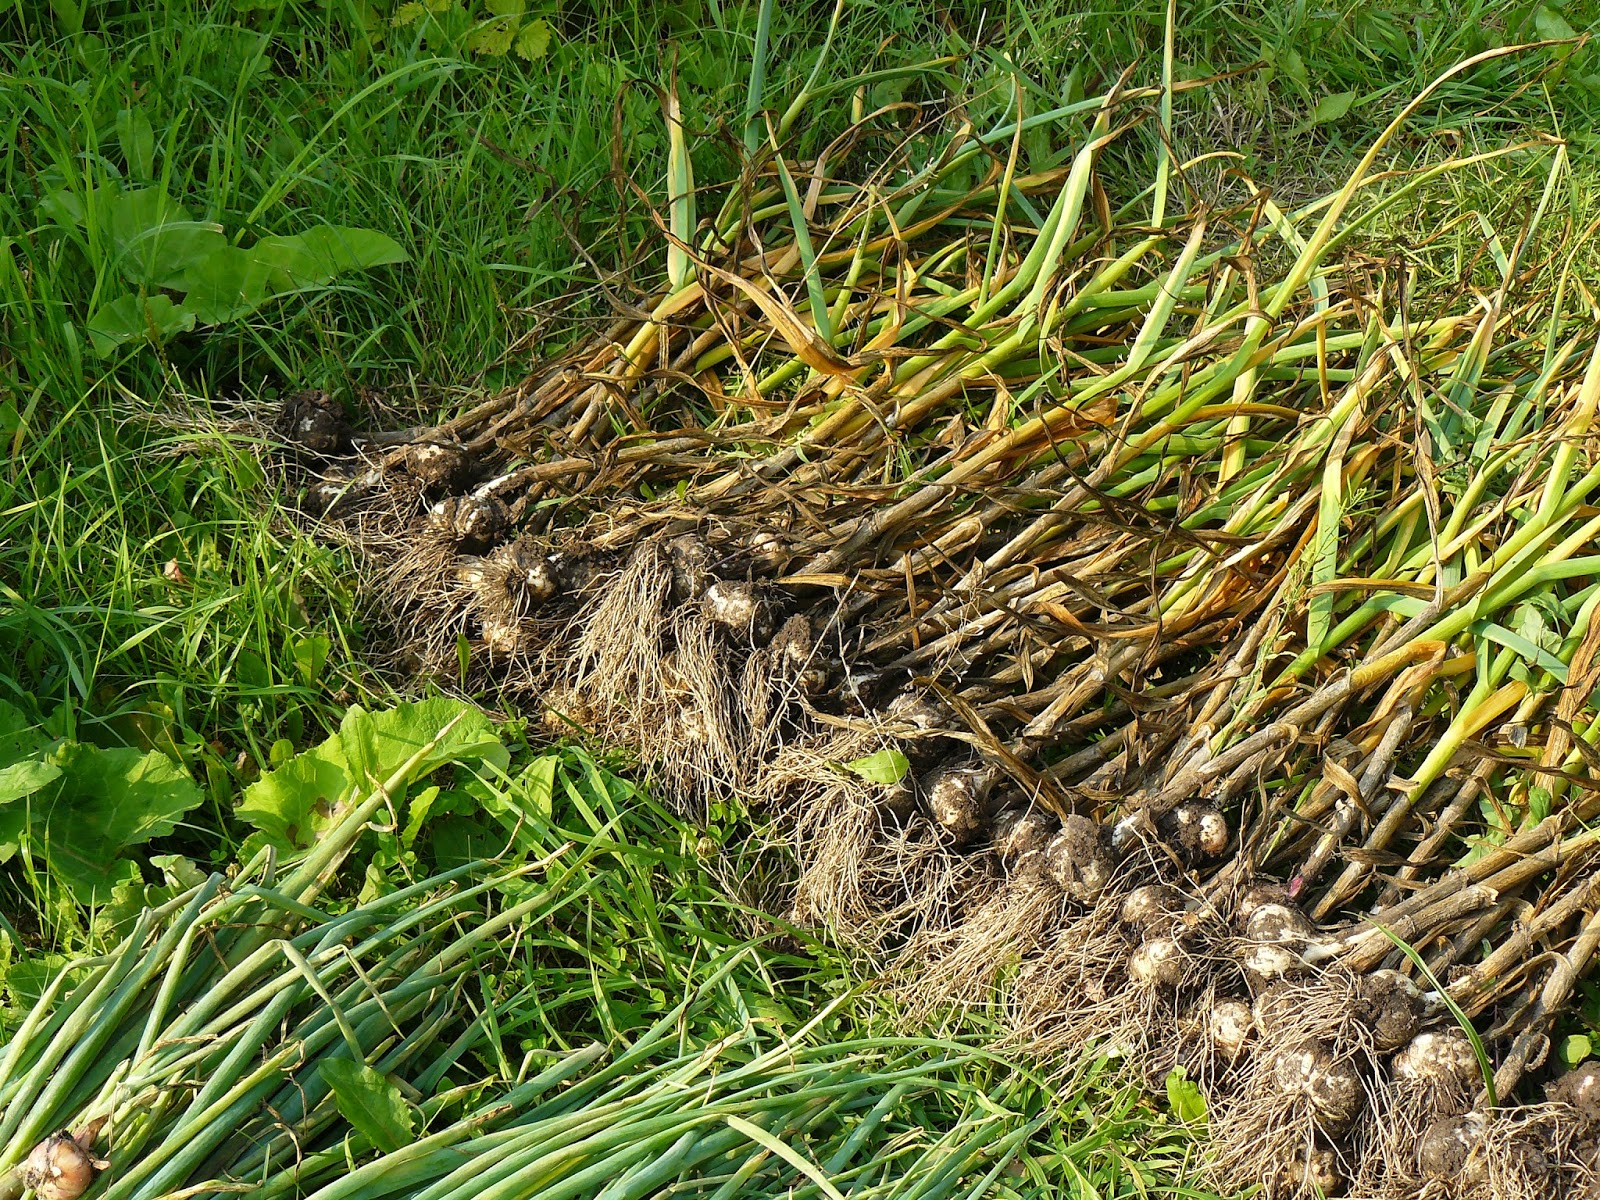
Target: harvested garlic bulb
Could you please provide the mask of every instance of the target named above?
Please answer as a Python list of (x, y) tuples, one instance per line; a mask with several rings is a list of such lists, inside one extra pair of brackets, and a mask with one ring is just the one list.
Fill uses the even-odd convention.
[(34, 1147), (22, 1167), (21, 1178), (24, 1185), (33, 1190), (41, 1200), (77, 1200), (91, 1186), (98, 1171), (107, 1169), (110, 1165), (108, 1161), (95, 1156), (93, 1149), (94, 1141), (103, 1123), (103, 1118), (86, 1126), (75, 1134), (65, 1129), (49, 1136)]

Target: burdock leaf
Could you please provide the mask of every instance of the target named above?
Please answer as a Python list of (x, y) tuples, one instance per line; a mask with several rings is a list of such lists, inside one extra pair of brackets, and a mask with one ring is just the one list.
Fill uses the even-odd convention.
[(409, 261), (409, 255), (399, 243), (385, 234), (367, 228), (322, 225), (296, 235), (262, 237), (247, 253), (269, 273), (277, 295), (325, 285), (343, 273)]
[(339, 1113), (358, 1131), (365, 1136), (383, 1153), (394, 1153), (412, 1141), (414, 1124), (412, 1111), (393, 1082), (369, 1066), (346, 1059), (334, 1059), (324, 1063), (321, 1068), (323, 1077), (332, 1090)]
[(910, 764), (906, 756), (898, 750), (886, 749), (845, 764), (845, 769), (871, 782), (888, 785), (897, 783), (907, 775)]
[(421, 749), (430, 744), (448, 725), (449, 731), (417, 766), (412, 778), (420, 779), (449, 762), (483, 762), (505, 770), (509, 765), (509, 755), (487, 719), (480, 711), (453, 699), (438, 697), (414, 703), (403, 703), (385, 712), (369, 713), (355, 705), (347, 712), (338, 735), (354, 781), (366, 791), (387, 779)]
[(355, 788), (339, 735), (334, 735), (318, 746), (297, 755), (246, 788), (235, 813), (239, 818), (261, 832), (266, 842), (285, 852), (308, 847), (344, 807)]
[[(32, 794), (60, 776), (60, 769), (48, 762), (38, 759), (25, 759), (0, 768), (0, 804), (7, 804)], [(4, 851), (0, 849), (0, 858), (4, 858)]]
[(140, 339), (149, 339), (159, 344), (177, 333), (186, 332), (194, 327), (196, 318), (192, 311), (160, 293), (143, 298), (130, 293), (100, 307), (89, 319), (86, 326), (96, 353), (103, 357), (112, 353), (117, 346)]
[(26, 812), (26, 829), (0, 831), (0, 843), (25, 842), (30, 852), (46, 863), (50, 873), (84, 903), (107, 903), (124, 862), (119, 857), (126, 849), (170, 833), (182, 817), (201, 803), (204, 795), (184, 770), (160, 752), (143, 753), (129, 748), (104, 749), (67, 742), (51, 753), (50, 761), (60, 773), (25, 805), (7, 808), (6, 819)]

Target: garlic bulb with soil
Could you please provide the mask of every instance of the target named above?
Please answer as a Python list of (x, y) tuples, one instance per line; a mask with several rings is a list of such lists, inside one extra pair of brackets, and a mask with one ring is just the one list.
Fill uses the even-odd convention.
[(275, 432), (286, 441), (315, 456), (330, 456), (346, 452), (351, 442), (352, 428), (343, 407), (336, 398), (321, 390), (305, 390), (283, 398), (275, 423)]
[(1426, 1012), (1426, 1003), (1420, 990), (1410, 978), (1393, 969), (1379, 969), (1360, 980), (1360, 1016), (1372, 1035), (1374, 1048), (1380, 1052), (1394, 1051), (1407, 1044), (1419, 1031)]
[(1300, 989), (1289, 983), (1277, 982), (1264, 987), (1256, 996), (1251, 1008), (1255, 1026), (1268, 1038), (1275, 1037), (1291, 1028), (1303, 1006), (1303, 995)]
[(1028, 854), (1044, 849), (1059, 827), (1059, 822), (1054, 815), (1040, 808), (1005, 808), (995, 817), (992, 828), (992, 847), (1003, 860), (1014, 861)]
[(1123, 923), (1147, 932), (1163, 927), (1170, 927), (1179, 922), (1186, 909), (1186, 899), (1178, 889), (1162, 884), (1146, 884), (1134, 889), (1124, 899), (1119, 911), (1119, 917)]
[(978, 762), (943, 767), (932, 772), (921, 781), (921, 789), (930, 815), (958, 844), (970, 841), (982, 830), (986, 822), (988, 797), (1000, 775), (999, 769)]
[(1129, 961), (1128, 969), (1130, 978), (1137, 984), (1147, 988), (1158, 987), (1175, 988), (1183, 982), (1185, 971), (1185, 954), (1178, 942), (1171, 937), (1155, 937), (1146, 941), (1135, 950)]
[(510, 514), (503, 503), (493, 496), (469, 495), (444, 499), (430, 510), (430, 522), (453, 539), (460, 551), (467, 553), (482, 553), (499, 541), (511, 525)]
[(1592, 1060), (1580, 1064), (1546, 1085), (1546, 1098), (1550, 1102), (1569, 1106), (1586, 1126), (1600, 1125), (1600, 1063)]
[(701, 598), (702, 611), (709, 620), (736, 636), (761, 641), (771, 636), (770, 620), (766, 604), (755, 586), (745, 582), (719, 580), (707, 586)]
[(1257, 907), (1245, 921), (1245, 936), (1253, 942), (1260, 944), (1284, 944), (1300, 950), (1308, 943), (1315, 931), (1309, 919), (1299, 909), (1289, 905), (1273, 903)]
[(1097, 903), (1109, 883), (1115, 867), (1115, 861), (1102, 836), (1101, 827), (1088, 818), (1073, 813), (1063, 820), (1061, 830), (1050, 842), (1045, 851), (1048, 871), (1069, 897), (1087, 905)]
[(421, 483), (425, 491), (438, 495), (457, 490), (467, 483), (471, 475), (471, 462), (464, 447), (438, 442), (420, 442), (406, 447), (401, 458), (401, 468)]
[(1185, 803), (1177, 806), (1158, 820), (1157, 827), (1170, 847), (1186, 862), (1196, 864), (1218, 857), (1227, 850), (1231, 837), (1226, 821), (1221, 812), (1213, 806), (1205, 803)]
[(1421, 1032), (1394, 1056), (1393, 1071), (1396, 1079), (1448, 1091), (1468, 1090), (1481, 1082), (1480, 1065), (1470, 1040), (1458, 1030)]
[(1271, 904), (1284, 905), (1291, 903), (1288, 888), (1282, 884), (1270, 883), (1254, 884), (1243, 891), (1238, 898), (1236, 912), (1242, 928), (1246, 924), (1254, 913), (1263, 906)]
[(1280, 1168), (1277, 1181), (1279, 1187), (1290, 1194), (1332, 1197), (1340, 1195), (1344, 1188), (1345, 1182), (1337, 1155), (1328, 1147), (1315, 1147), (1304, 1158)]
[(1438, 1118), (1429, 1125), (1423, 1135), (1418, 1148), (1419, 1164), (1424, 1175), (1435, 1180), (1458, 1180), (1465, 1183), (1481, 1182), (1488, 1171), (1483, 1147), (1487, 1123), (1484, 1113), (1473, 1111), (1463, 1115)]
[(666, 547), (671, 570), (674, 596), (681, 602), (699, 599), (716, 580), (712, 569), (713, 553), (703, 540), (693, 535), (683, 535), (671, 540)]
[(1313, 1041), (1280, 1051), (1273, 1063), (1275, 1083), (1285, 1095), (1307, 1101), (1325, 1131), (1339, 1133), (1351, 1126), (1365, 1109), (1365, 1092), (1360, 1075), (1351, 1059), (1335, 1056), (1327, 1043)]
[(1302, 953), (1315, 931), (1308, 918), (1296, 907), (1289, 904), (1270, 902), (1253, 907), (1244, 921), (1246, 945), (1241, 955), (1241, 964), (1254, 989), (1258, 991), (1269, 982), (1300, 974), (1307, 965)]
[(1208, 1028), (1211, 1044), (1218, 1055), (1224, 1062), (1233, 1062), (1241, 1055), (1254, 1029), (1254, 1018), (1251, 1006), (1242, 1000), (1227, 999), (1218, 1001), (1214, 1004), (1209, 1015)]

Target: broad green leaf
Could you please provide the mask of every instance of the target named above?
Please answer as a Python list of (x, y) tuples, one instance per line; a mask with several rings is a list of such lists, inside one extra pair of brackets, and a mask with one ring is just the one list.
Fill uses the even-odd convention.
[(116, 120), (117, 137), (131, 177), (146, 181), (154, 176), (154, 135), (147, 115), (139, 108), (119, 110)]
[(320, 678), (328, 657), (331, 647), (330, 639), (322, 634), (311, 634), (297, 638), (294, 644), (293, 651), (294, 660), (304, 682), (312, 685)]
[(423, 824), (431, 814), (434, 802), (440, 794), (440, 789), (436, 786), (423, 789), (411, 798), (409, 802), (406, 826), (400, 834), (400, 844), (408, 850), (413, 846)]
[(188, 222), (163, 225), (150, 229), (121, 248), (118, 266), (125, 278), (142, 288), (183, 290), (189, 270), (215, 254), (226, 254), (232, 250), (220, 226), (212, 223)]
[(1559, 10), (1547, 4), (1543, 4), (1534, 9), (1533, 20), (1534, 26), (1541, 40), (1561, 40), (1573, 38), (1577, 36), (1573, 27)]
[(515, 20), (499, 19), (482, 25), (472, 31), (463, 42), (469, 52), (486, 57), (503, 57), (510, 52), (517, 30)]
[(498, 17), (521, 17), (526, 9), (526, 0), (487, 0), (486, 6), (489, 12)]
[(113, 353), (117, 347), (132, 341), (149, 340), (158, 345), (176, 334), (194, 329), (196, 315), (185, 306), (176, 303), (166, 295), (158, 294), (142, 297), (132, 294), (125, 294), (96, 311), (90, 318), (86, 326), (96, 353), (103, 356)]
[(253, 312), (273, 296), (272, 270), (246, 251), (228, 245), (192, 264), (184, 271), (180, 285), (186, 292), (184, 306), (192, 311), (196, 320), (204, 324), (222, 324)]
[[(36, 792), (62, 775), (60, 769), (50, 762), (37, 759), (25, 759), (0, 768), (0, 805), (12, 803)], [(0, 860), (7, 856), (0, 847)]]
[[(527, 765), (517, 778), (515, 791), (509, 792), (499, 785), (483, 780), (470, 780), (463, 789), (475, 798), (477, 809), (497, 820), (507, 834), (512, 834), (515, 850), (531, 854), (542, 846), (538, 833), (548, 822), (553, 810), (553, 795), (560, 762), (560, 754), (551, 753), (540, 756)], [(498, 842), (486, 852), (498, 855), (505, 847), (505, 836), (501, 835)]]
[(47, 193), (41, 200), (39, 206), (42, 213), (52, 221), (61, 226), (81, 226), (84, 222), (84, 205), (83, 198), (68, 189), (59, 189)]
[(324, 829), (346, 808), (355, 789), (339, 734), (335, 734), (318, 746), (295, 757), (246, 788), (235, 814), (262, 834), (266, 842), (285, 852), (305, 848), (314, 843)]
[(494, 829), (473, 817), (452, 815), (436, 821), (431, 827), (430, 845), (436, 869), (445, 870), (476, 860), (496, 857), (506, 849), (508, 839), (502, 830)]
[(138, 916), (144, 908), (159, 905), (178, 893), (170, 883), (152, 886), (146, 884), (136, 864), (130, 861), (122, 861), (110, 882), (110, 898), (96, 910), (91, 926), (92, 932), (112, 944), (125, 936)]
[(1203, 1093), (1197, 1083), (1189, 1079), (1184, 1068), (1178, 1067), (1169, 1072), (1165, 1081), (1165, 1087), (1172, 1115), (1183, 1124), (1203, 1124), (1207, 1117), (1207, 1105)]
[[(60, 777), (60, 768), (45, 758), (45, 752), (51, 744), (51, 739), (33, 724), (19, 708), (0, 700), (0, 806), (26, 798)], [(15, 840), (6, 840), (0, 835), (0, 863), (9, 860), (20, 848)]]
[(1276, 56), (1273, 64), (1291, 78), (1303, 85), (1309, 83), (1309, 73), (1299, 52), (1291, 48)]
[(556, 776), (560, 763), (560, 754), (548, 753), (538, 757), (521, 772), (519, 779), (531, 815), (544, 820), (549, 820), (553, 811), (553, 795)]
[(1560, 1058), (1569, 1068), (1577, 1065), (1590, 1056), (1593, 1050), (1592, 1040), (1588, 1035), (1579, 1033), (1569, 1035), (1563, 1039), (1560, 1049)]
[(91, 201), (95, 214), (119, 253), (160, 227), (180, 223), (193, 223), (188, 211), (159, 185), (123, 190), (115, 184), (107, 184), (95, 190)]
[(1348, 113), (1357, 97), (1356, 91), (1347, 91), (1328, 95), (1318, 101), (1309, 117), (1309, 124), (1318, 125), (1338, 120)]
[(523, 25), (515, 41), (515, 53), (524, 60), (531, 62), (542, 60), (547, 54), (551, 40), (551, 31), (547, 22), (541, 18), (530, 21)]
[(208, 876), (192, 860), (182, 855), (150, 855), (150, 863), (162, 872), (167, 884), (174, 892), (200, 886)]
[(887, 749), (845, 764), (846, 769), (868, 781), (887, 785), (899, 782), (907, 774), (910, 764), (906, 756), (898, 750)]
[(448, 728), (448, 732), (418, 765), (411, 778), (419, 779), (445, 764), (455, 762), (485, 762), (504, 770), (509, 764), (509, 755), (484, 713), (457, 700), (440, 697), (401, 705), (385, 712), (369, 713), (357, 705), (348, 710), (338, 735), (352, 776), (364, 793), (386, 781), (415, 754)]
[(61, 776), (25, 804), (0, 808), (0, 846), (16, 840), (45, 863), (50, 874), (84, 903), (109, 903), (113, 884), (127, 873), (118, 858), (129, 848), (171, 833), (180, 819), (203, 801), (203, 794), (182, 768), (158, 752), (143, 753), (129, 748), (104, 749), (67, 742), (52, 753), (53, 762)]
[(413, 1112), (393, 1082), (369, 1066), (346, 1059), (331, 1059), (323, 1063), (320, 1069), (324, 1080), (332, 1091), (339, 1112), (359, 1132), (367, 1137), (377, 1149), (384, 1153), (394, 1153), (412, 1141), (414, 1125)]
[(259, 268), (266, 272), (273, 294), (289, 293), (326, 285), (342, 273), (409, 261), (409, 255), (393, 238), (369, 229), (335, 226), (319, 226), (296, 235), (260, 238), (247, 253)]

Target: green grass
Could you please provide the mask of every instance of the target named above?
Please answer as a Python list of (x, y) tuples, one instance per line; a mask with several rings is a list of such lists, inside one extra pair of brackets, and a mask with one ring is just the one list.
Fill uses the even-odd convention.
[[(0, 20), (0, 289), (0, 692), (67, 737), (169, 750), (209, 786), (210, 803), (179, 836), (187, 853), (227, 858), (241, 839), (230, 805), (283, 742), (313, 744), (352, 700), (390, 696), (393, 686), (363, 659), (383, 625), (363, 604), (350, 560), (300, 534), (279, 512), (250, 447), (222, 433), (233, 419), (294, 388), (326, 388), (352, 406), (381, 406), (394, 423), (451, 409), (467, 396), (521, 377), (532, 361), (608, 311), (601, 287), (626, 296), (630, 272), (653, 278), (648, 201), (664, 206), (668, 140), (656, 90), (675, 69), (697, 179), (725, 178), (737, 169), (758, 10), (728, 1), (529, 4), (552, 33), (544, 59), (487, 58), (467, 50), (465, 18), (394, 26), (391, 4), (161, 0), (153, 3), (21, 4)], [(1268, 65), (1179, 97), (1173, 129), (1177, 157), (1222, 148), (1291, 200), (1322, 190), (1400, 104), (1450, 63), (1488, 46), (1581, 28), (1582, 4), (1506, 5), (1483, 0), (1309, 3), (1182, 3), (1174, 72), (1180, 80)], [(997, 123), (1017, 101), (1036, 112), (1104, 87), (1130, 64), (1137, 83), (1159, 79), (1164, 3), (850, 3), (822, 79), (953, 56), (943, 69), (874, 81), (861, 103), (961, 104), (977, 126)], [(400, 242), (411, 262), (362, 272), (204, 331), (97, 356), (85, 331), (90, 315), (127, 285), (105, 231), (67, 229), (50, 215), (51, 193), (88, 198), (108, 186), (160, 185), (195, 216), (245, 243), (333, 224), (374, 229)], [(634, 848), (667, 839), (660, 858), (624, 853), (564, 947), (572, 963), (562, 1010), (532, 1037), (553, 1038), (584, 1005), (613, 1033), (688, 987), (702, 966), (691, 949), (743, 926), (694, 858), (692, 835), (635, 793), (616, 820)], [(1507, 58), (1445, 87), (1395, 150), (1402, 163), (1511, 140), (1529, 129), (1558, 130), (1572, 142), (1573, 194), (1594, 196), (1600, 63), (1590, 47)], [(1136, 1193), (1140, 1168), (1171, 1174), (1185, 1151), (1139, 1098), (1078, 1085), (1034, 1094), (1058, 1112), (1025, 1170), (994, 1194)], [(774, 5), (765, 103), (779, 109), (815, 66), (831, 5)], [(1474, 209), (1501, 214), (1521, 201), (1487, 173), (1449, 178), (1395, 218), (1391, 231), (1410, 240)], [(800, 1012), (850, 979), (844, 962), (814, 944), (802, 955), (766, 954), (762, 1000)], [(217, 434), (176, 433), (143, 418), (170, 405), (215, 416)], [(812, 148), (848, 119), (843, 93), (806, 136)], [(1125, 164), (1134, 179), (1159, 144), (1150, 121)], [(1030, 169), (1053, 165), (1044, 139), (1022, 147)], [(868, 1025), (894, 1018), (877, 1000), (860, 1008)], [(1462, 271), (1477, 228), (1456, 230)]]

